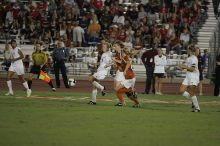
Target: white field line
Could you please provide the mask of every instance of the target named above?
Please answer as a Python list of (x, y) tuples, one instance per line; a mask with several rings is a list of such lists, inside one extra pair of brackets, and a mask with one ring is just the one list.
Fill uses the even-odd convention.
[[(73, 96), (60, 97), (48, 96), (45, 97), (36, 95), (32, 95), (32, 96), (28, 98), (38, 99), (42, 99), (57, 100), (65, 100), (69, 101), (88, 100), (91, 98), (89, 97), (82, 97), (78, 98)], [(191, 101), (187, 100), (178, 100), (170, 101), (170, 100), (168, 101), (152, 99), (140, 99), (140, 103), (154, 103), (171, 104), (191, 104)], [(220, 105), (220, 101), (204, 101), (199, 103), (202, 105), (206, 105), (208, 104), (215, 105)], [(117, 101), (116, 97), (115, 99), (105, 98), (102, 97), (102, 98), (97, 97), (97, 101), (110, 102), (115, 102)], [(17, 96), (14, 98), (21, 99), (23, 98), (28, 99), (27, 97), (23, 96)], [(125, 99), (126, 102), (132, 102), (128, 99)]]

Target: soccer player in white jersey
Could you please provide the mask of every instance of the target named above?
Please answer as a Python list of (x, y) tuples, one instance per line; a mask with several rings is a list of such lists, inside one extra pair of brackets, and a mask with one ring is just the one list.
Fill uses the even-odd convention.
[(195, 48), (193, 46), (189, 46), (191, 47), (188, 47), (187, 52), (189, 56), (186, 61), (185, 63), (180, 65), (180, 68), (184, 70), (187, 70), (186, 76), (180, 88), (180, 91), (184, 97), (191, 100), (193, 105), (192, 106), (193, 109), (192, 112), (200, 112), (200, 109), (198, 101), (196, 95), (196, 88), (199, 83), (199, 75), (198, 64), (198, 60), (196, 56), (195, 55)]
[(155, 84), (155, 94), (160, 95), (162, 95), (161, 91), (162, 85), (162, 80), (164, 77), (165, 71), (165, 67), (167, 63), (166, 57), (167, 56), (163, 55), (163, 52), (161, 48), (159, 48), (157, 49), (158, 53), (159, 54), (154, 57), (154, 62), (155, 66), (154, 68)]
[(109, 44), (106, 42), (102, 42), (101, 46), (102, 48), (102, 53), (103, 51), (100, 61), (99, 66), (97, 70), (97, 72), (90, 76), (89, 75), (89, 80), (93, 86), (93, 88), (91, 98), (89, 103), (87, 104), (90, 104), (95, 105), (96, 103), (97, 89), (100, 89), (102, 93), (102, 96), (106, 95), (105, 94), (105, 87), (100, 84), (99, 81), (105, 79), (109, 72), (111, 67), (107, 65), (109, 65), (112, 61), (111, 57), (112, 55), (112, 54), (109, 50)]
[(11, 79), (15, 72), (17, 74), (20, 81), (23, 85), (27, 92), (27, 97), (30, 97), (31, 95), (31, 91), (28, 86), (28, 85), (23, 76), (24, 74), (24, 66), (22, 60), (24, 57), (23, 53), (22, 52), (19, 47), (18, 48), (15, 40), (11, 40), (11, 46), (12, 48), (10, 60), (11, 60), (11, 64), (8, 71), (7, 78), (7, 83), (9, 90), (9, 92), (4, 95), (8, 95), (6, 96), (11, 95), (13, 95), (14, 94), (12, 88), (12, 84)]

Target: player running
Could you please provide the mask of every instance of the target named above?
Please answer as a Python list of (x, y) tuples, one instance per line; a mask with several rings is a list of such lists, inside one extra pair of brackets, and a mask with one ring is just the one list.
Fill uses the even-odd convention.
[(199, 83), (199, 75), (198, 64), (198, 60), (196, 56), (195, 55), (195, 48), (192, 46), (190, 46), (187, 50), (187, 52), (189, 56), (187, 59), (185, 63), (180, 65), (180, 68), (184, 70), (187, 70), (186, 76), (180, 88), (180, 94), (181, 92), (183, 96), (191, 100), (193, 105), (192, 108), (193, 108), (192, 112), (200, 112), (200, 109), (198, 101), (196, 95), (196, 88)]
[(102, 50), (102, 53), (101, 58), (99, 64), (99, 68), (98, 66), (97, 72), (90, 76), (89, 75), (89, 80), (93, 86), (91, 98), (88, 104), (90, 104), (95, 105), (96, 103), (97, 89), (101, 90), (103, 97), (105, 94), (105, 86), (102, 85), (98, 82), (101, 80), (105, 79), (107, 76), (110, 70), (111, 66), (106, 66), (112, 62), (111, 56), (112, 54), (109, 50), (109, 44), (106, 42), (102, 42), (101, 46)]
[(27, 94), (27, 97), (30, 97), (31, 95), (31, 89), (28, 88), (28, 85), (23, 76), (24, 74), (24, 66), (22, 60), (24, 57), (23, 53), (22, 52), (18, 46), (17, 48), (17, 44), (15, 40), (11, 40), (11, 48), (12, 46), (11, 56), (10, 58), (11, 64), (8, 71), (7, 76), (7, 85), (9, 89), (9, 92), (5, 94), (6, 96), (13, 95), (14, 95), (12, 87), (12, 84), (11, 79), (15, 72), (17, 74), (20, 81), (23, 85), (26, 90)]
[[(46, 72), (48, 58), (47, 54), (43, 51), (42, 50), (42, 44), (39, 42), (37, 42), (35, 46), (35, 50), (32, 54), (32, 55), (33, 67), (32, 65), (29, 75), (29, 77), (28, 84), (30, 90), (32, 86), (33, 75), (34, 77), (35, 73), (39, 77), (41, 71), (45, 72), (46, 74), (47, 70)], [(56, 89), (55, 89), (51, 80), (50, 80), (48, 81), (47, 82), (50, 87), (51, 87), (52, 91), (56, 91)]]
[(133, 107), (140, 107), (139, 100), (138, 102), (137, 97), (134, 93), (135, 78), (135, 74), (131, 67), (131, 58), (132, 54), (125, 48), (124, 47), (123, 43), (119, 41), (117, 41), (114, 45), (113, 49), (114, 48), (116, 52), (116, 57), (113, 58), (113, 60), (116, 64), (118, 70), (117, 70), (114, 82), (114, 88), (116, 92), (117, 98), (118, 96), (119, 102), (114, 106), (121, 106), (125, 105), (123, 94), (126, 94), (128, 98), (132, 100), (135, 104), (134, 103)]

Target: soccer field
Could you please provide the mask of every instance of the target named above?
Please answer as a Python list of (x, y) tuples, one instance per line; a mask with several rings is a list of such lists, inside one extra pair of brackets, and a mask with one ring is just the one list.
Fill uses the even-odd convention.
[(98, 105), (87, 105), (89, 93), (77, 93), (73, 92), (67, 93), (61, 92), (57, 93), (47, 92), (33, 92), (33, 98), (22, 98), (26, 93), (17, 91), (15, 96), (11, 97), (3, 96), (5, 92), (1, 91), (0, 94), (0, 146), (78, 146), (108, 146), (112, 145), (117, 146), (201, 146), (219, 146), (220, 142), (220, 98), (216, 97), (199, 97), (201, 109), (201, 113), (192, 113), (190, 107), (190, 102), (182, 97), (173, 95), (155, 96), (157, 95), (139, 95), (142, 107), (140, 108), (132, 108), (132, 103), (127, 99), (127, 105), (124, 107), (118, 107), (112, 106), (117, 102), (115, 94), (110, 93), (103, 97), (99, 95)]

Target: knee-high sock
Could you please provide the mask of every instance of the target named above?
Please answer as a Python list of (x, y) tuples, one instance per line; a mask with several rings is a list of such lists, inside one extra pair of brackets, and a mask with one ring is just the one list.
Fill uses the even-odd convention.
[(50, 79), (50, 82), (47, 84), (52, 88), (54, 88), (52, 81)]
[(125, 89), (123, 90), (127, 92), (124, 92), (127, 94), (128, 98), (134, 102), (135, 104), (139, 104), (139, 102), (136, 97), (135, 99), (133, 96), (133, 92), (132, 94), (133, 90), (132, 88), (127, 89), (126, 87)]
[(191, 98), (194, 106), (195, 106), (195, 108), (200, 110), (199, 104), (196, 96), (192, 96)]
[(188, 99), (190, 99), (190, 94), (186, 91), (181, 95), (187, 98)]
[(23, 86), (26, 87), (24, 88), (28, 90), (29, 88), (27, 83), (26, 80), (23, 84)]
[(120, 88), (116, 93), (118, 99), (120, 103), (124, 103), (124, 99), (123, 95), (125, 92), (123, 90), (122, 92)]
[(32, 80), (28, 80), (28, 85), (30, 90), (32, 86)]
[(10, 79), (8, 82), (7, 80), (7, 85), (10, 93), (12, 93), (13, 92), (12, 87), (12, 83)]
[(98, 89), (103, 90), (105, 88), (96, 81), (93, 81), (92, 84)]
[(98, 89), (93, 89), (92, 91), (91, 100), (92, 102), (96, 102), (97, 90)]

